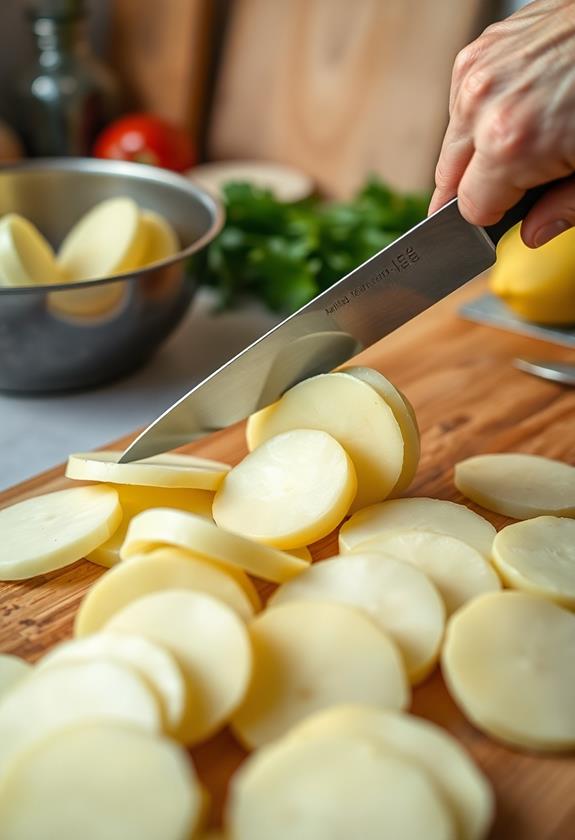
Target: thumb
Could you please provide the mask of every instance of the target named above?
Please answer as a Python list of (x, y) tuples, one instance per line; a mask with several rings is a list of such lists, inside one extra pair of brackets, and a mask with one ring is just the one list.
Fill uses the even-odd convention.
[(537, 248), (575, 225), (575, 176), (564, 181), (558, 186), (551, 188), (534, 206), (523, 221), (521, 229), (521, 236), (524, 242), (528, 247)]

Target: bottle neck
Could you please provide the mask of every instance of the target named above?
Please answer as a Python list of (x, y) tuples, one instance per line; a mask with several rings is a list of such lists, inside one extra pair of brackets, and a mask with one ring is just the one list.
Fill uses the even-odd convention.
[(64, 57), (74, 56), (79, 57), (88, 55), (90, 51), (87, 33), (86, 21), (82, 18), (67, 20), (58, 20), (46, 17), (39, 17), (33, 21), (33, 29), (38, 59), (41, 65), (48, 68), (59, 64)]

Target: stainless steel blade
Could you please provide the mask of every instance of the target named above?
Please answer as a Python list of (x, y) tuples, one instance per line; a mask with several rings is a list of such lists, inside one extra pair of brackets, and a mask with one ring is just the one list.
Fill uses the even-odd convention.
[(137, 460), (181, 446), (198, 437), (236, 422), (275, 400), (291, 385), (314, 374), (331, 370), (400, 326), (490, 266), (495, 260), (495, 247), (485, 231), (466, 222), (459, 213), (457, 201), (453, 200), (339, 281), (232, 359), (191, 390), (148, 427), (122, 455), (120, 462)]

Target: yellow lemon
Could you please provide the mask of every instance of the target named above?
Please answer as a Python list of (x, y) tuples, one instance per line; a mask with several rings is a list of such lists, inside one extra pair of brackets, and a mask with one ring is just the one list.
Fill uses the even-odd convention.
[(521, 318), (538, 323), (562, 325), (575, 324), (575, 228), (570, 229), (537, 249), (531, 249), (524, 244), (520, 236), (520, 223), (506, 233), (498, 243), (496, 263), (490, 275), (490, 289), (498, 296)]

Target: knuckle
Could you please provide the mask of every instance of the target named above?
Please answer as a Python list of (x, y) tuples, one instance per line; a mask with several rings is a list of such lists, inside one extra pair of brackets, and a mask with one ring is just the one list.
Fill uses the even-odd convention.
[(518, 110), (514, 103), (507, 103), (503, 102), (495, 105), (486, 116), (485, 122), (477, 139), (477, 146), (482, 149), (497, 161), (504, 163), (511, 161), (527, 152), (532, 144), (536, 127), (536, 123), (531, 112)]
[(459, 51), (455, 59), (453, 69), (453, 75), (454, 79), (461, 80), (473, 65), (478, 55), (477, 42), (473, 42), (468, 45)]

